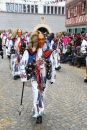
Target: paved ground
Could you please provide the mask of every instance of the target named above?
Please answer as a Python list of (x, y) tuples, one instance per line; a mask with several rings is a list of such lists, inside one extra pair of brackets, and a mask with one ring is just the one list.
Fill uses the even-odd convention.
[(22, 88), (22, 84), (20, 80), (21, 79), (19, 79), (15, 81), (10, 74), (9, 65), (9, 61), (6, 57), (2, 60), (0, 56), (0, 130), (87, 130), (87, 84), (83, 82), (85, 71), (85, 69), (79, 69), (75, 67), (70, 66), (67, 64), (62, 64), (62, 66), (61, 70), (57, 73), (57, 77), (56, 81), (53, 85), (49, 84), (44, 101), (45, 105), (45, 111), (46, 115), (43, 118), (43, 123), (40, 125), (36, 125), (35, 122), (36, 122), (35, 118), (31, 118), (32, 98), (32, 92), (31, 87), (25, 87), (24, 94), (24, 98), (23, 102), (24, 108), (22, 112), (21, 116), (19, 116), (18, 109), (20, 105), (21, 94)]

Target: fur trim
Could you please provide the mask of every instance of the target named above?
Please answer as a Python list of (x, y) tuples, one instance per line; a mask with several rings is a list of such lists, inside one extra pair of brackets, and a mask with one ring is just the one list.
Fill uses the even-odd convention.
[(15, 30), (12, 34), (12, 38), (15, 38), (17, 33), (17, 30)]
[(62, 32), (57, 32), (56, 35), (57, 38), (61, 38), (62, 34)]
[(29, 44), (28, 42), (28, 47), (33, 49), (34, 51), (38, 46), (38, 32), (36, 30), (34, 33), (33, 31), (30, 35)]

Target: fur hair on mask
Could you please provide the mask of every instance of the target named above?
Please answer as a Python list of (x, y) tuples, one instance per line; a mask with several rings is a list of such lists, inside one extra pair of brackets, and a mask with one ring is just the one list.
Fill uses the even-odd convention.
[(38, 31), (34, 31), (36, 32), (32, 32), (30, 35), (28, 46), (28, 48), (30, 48), (34, 51), (37, 49), (38, 45)]

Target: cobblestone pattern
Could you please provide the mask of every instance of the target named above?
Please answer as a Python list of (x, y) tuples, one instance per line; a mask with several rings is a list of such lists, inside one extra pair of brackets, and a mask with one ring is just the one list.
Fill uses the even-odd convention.
[(3, 61), (0, 56), (0, 130), (87, 130), (87, 84), (85, 83), (84, 82), (84, 78), (85, 70), (70, 66), (68, 64), (64, 64), (60, 65), (62, 66), (61, 70), (57, 72), (57, 78), (56, 83), (52, 84), (54, 85), (49, 84), (48, 87), (45, 98), (44, 97), (45, 109), (45, 113), (46, 113), (43, 117), (43, 122), (40, 126), (35, 123), (36, 119), (31, 117), (32, 99), (32, 92), (31, 87), (25, 87), (24, 91), (24, 95), (23, 104), (24, 108), (21, 114), (21, 116), (19, 116), (18, 109), (20, 105), (21, 94), (22, 88), (22, 84), (20, 80), (21, 79), (15, 80), (14, 80), (10, 74), (9, 65), (9, 61), (5, 55)]
[(33, 31), (34, 28), (39, 24), (40, 24), (40, 19), (43, 15), (45, 18), (45, 24), (47, 24), (51, 29), (53, 33), (55, 33), (61, 30), (62, 31), (66, 31), (65, 22), (65, 15), (47, 15), (43, 14), (45, 15), (41, 14), (28, 14), (24, 13), (26, 14), (22, 13), (24, 14), (20, 13), (10, 13), (10, 12), (8, 13), (4, 12), (0, 12), (0, 20), (1, 18), (0, 23), (0, 29), (6, 30), (8, 29), (12, 29), (13, 31), (19, 28), (23, 30), (23, 31), (27, 31), (29, 32)]

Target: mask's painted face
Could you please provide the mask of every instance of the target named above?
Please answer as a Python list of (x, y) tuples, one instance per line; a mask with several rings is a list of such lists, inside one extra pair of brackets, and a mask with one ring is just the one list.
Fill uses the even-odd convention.
[(38, 45), (41, 49), (43, 47), (45, 42), (45, 38), (43, 34), (39, 33), (41, 34), (38, 34)]
[(22, 30), (20, 29), (17, 30), (18, 37), (21, 37), (22, 33)]

